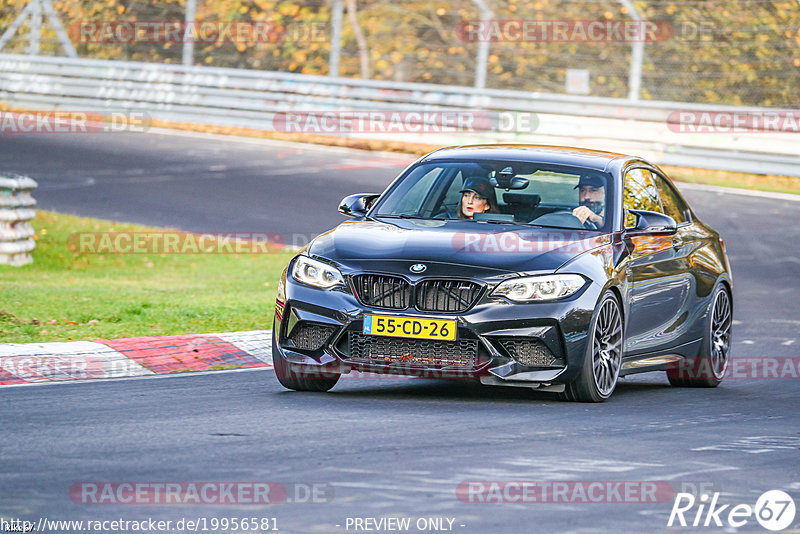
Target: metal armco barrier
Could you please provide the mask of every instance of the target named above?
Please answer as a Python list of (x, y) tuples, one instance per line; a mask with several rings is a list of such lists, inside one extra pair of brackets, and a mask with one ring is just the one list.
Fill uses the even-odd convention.
[(17, 174), (0, 172), (0, 264), (6, 264), (14, 266), (20, 266), (33, 262), (30, 252), (35, 248), (34, 236), (35, 232), (30, 222), (36, 216), (33, 207), (36, 203), (31, 194), (32, 190), (37, 187), (37, 183), (31, 178)]
[[(486, 114), (493, 126), (487, 131), (463, 133), (373, 133), (338, 131), (309, 133), (446, 145), (488, 142), (518, 142), (589, 147), (644, 156), (658, 163), (681, 166), (769, 174), (800, 176), (800, 133), (771, 131), (713, 132), (676, 131), (673, 121), (677, 113), (687, 110), (712, 114), (759, 113), (776, 110), (670, 102), (636, 101), (620, 99), (356, 79), (240, 69), (52, 57), (0, 54), (0, 101), (13, 108), (106, 112), (142, 112), (152, 119), (268, 130), (281, 129), (272, 119), (285, 112), (337, 110), (391, 112), (473, 110)], [(534, 128), (502, 128), (498, 126), (516, 113), (535, 114)]]

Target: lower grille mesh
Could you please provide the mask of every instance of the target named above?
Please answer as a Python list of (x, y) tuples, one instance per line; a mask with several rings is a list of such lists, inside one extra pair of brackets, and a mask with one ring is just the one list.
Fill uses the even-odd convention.
[(311, 350), (316, 350), (320, 349), (335, 331), (336, 327), (305, 322), (301, 322), (293, 328), (288, 338), (296, 348)]
[(378, 336), (371, 336), (356, 332), (349, 332), (349, 360), (353, 360), (379, 364), (401, 363), (412, 366), (437, 367), (474, 367), (477, 361), (478, 347), (478, 340), (463, 339), (452, 342), (447, 341), (395, 338), (385, 338)]
[(523, 365), (537, 367), (562, 367), (565, 365), (563, 360), (555, 356), (541, 340), (532, 339), (510, 339), (506, 338), (499, 341), (501, 345), (512, 358)]

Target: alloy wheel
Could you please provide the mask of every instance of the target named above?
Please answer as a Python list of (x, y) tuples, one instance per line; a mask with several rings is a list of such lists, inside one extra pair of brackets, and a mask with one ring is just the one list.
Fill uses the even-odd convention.
[(723, 290), (718, 292), (714, 304), (711, 325), (711, 368), (716, 378), (722, 378), (726, 372), (729, 360), (731, 328), (732, 324), (732, 318), (730, 300), (727, 292)]
[(593, 373), (594, 381), (600, 395), (607, 397), (613, 392), (618, 378), (621, 365), (622, 345), (622, 321), (618, 307), (614, 299), (607, 299), (603, 303), (599, 313), (595, 327), (593, 343)]

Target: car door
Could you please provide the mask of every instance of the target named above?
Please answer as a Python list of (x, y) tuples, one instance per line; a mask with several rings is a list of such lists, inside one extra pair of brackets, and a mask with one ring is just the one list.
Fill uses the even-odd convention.
[(683, 307), (670, 331), (675, 339), (672, 345), (687, 343), (695, 340), (702, 336), (702, 322), (695, 319), (705, 312), (704, 302), (714, 285), (714, 276), (708, 273), (706, 258), (711, 257), (703, 253), (704, 247), (708, 240), (708, 232), (697, 224), (688, 205), (670, 181), (656, 170), (651, 170), (658, 191), (664, 213), (672, 217), (677, 222), (677, 231), (673, 238), (673, 246), (676, 250), (676, 259), (680, 261), (679, 267), (690, 288)]
[[(689, 323), (688, 303), (693, 289), (692, 277), (689, 273), (687, 258), (689, 251), (682, 228), (686, 226), (686, 216), (680, 217), (675, 221), (683, 226), (674, 235), (659, 235), (655, 233), (626, 232), (625, 241), (630, 257), (626, 272), (629, 284), (627, 290), (628, 314), (626, 332), (626, 354), (647, 353), (678, 345)], [(630, 230), (635, 224), (635, 215), (627, 210), (639, 209), (665, 213), (660, 193), (661, 187), (668, 186), (659, 175), (650, 169), (635, 166), (624, 173), (623, 202), (626, 229)], [(675, 218), (676, 212), (673, 198), (667, 204), (671, 213), (667, 213)]]

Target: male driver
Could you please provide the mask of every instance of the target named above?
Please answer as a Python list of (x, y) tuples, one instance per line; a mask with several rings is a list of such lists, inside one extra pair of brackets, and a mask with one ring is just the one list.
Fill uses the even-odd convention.
[(573, 215), (579, 219), (581, 223), (585, 223), (587, 220), (595, 224), (598, 228), (602, 226), (604, 222), (605, 202), (605, 180), (601, 176), (593, 175), (581, 175), (578, 185), (574, 187), (579, 190), (579, 206), (572, 211)]

